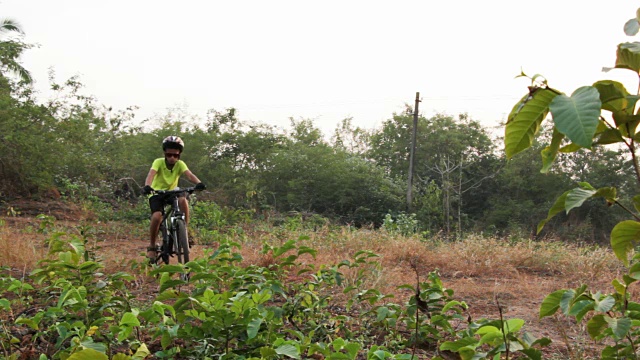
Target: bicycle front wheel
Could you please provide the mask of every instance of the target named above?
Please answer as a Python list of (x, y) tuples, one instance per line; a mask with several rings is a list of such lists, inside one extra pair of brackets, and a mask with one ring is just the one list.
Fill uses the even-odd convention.
[(175, 228), (177, 251), (176, 250), (178, 262), (184, 264), (189, 261), (189, 248), (187, 231), (186, 224), (183, 219), (178, 219), (175, 223)]

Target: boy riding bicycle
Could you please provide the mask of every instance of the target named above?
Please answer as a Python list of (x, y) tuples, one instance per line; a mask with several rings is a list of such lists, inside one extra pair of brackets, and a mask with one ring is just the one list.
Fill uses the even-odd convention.
[[(179, 159), (184, 147), (184, 143), (180, 137), (174, 136), (168, 136), (163, 140), (162, 145), (164, 153), (164, 158), (158, 158), (153, 162), (145, 181), (145, 185), (142, 192), (147, 195), (156, 190), (172, 190), (177, 187), (180, 176), (184, 174), (189, 181), (196, 184), (196, 190), (204, 190), (206, 187), (188, 168), (185, 162)], [(157, 259), (156, 240), (162, 219), (162, 210), (164, 205), (164, 197), (158, 195), (154, 195), (149, 198), (149, 203), (152, 214), (150, 228), (150, 245), (147, 249), (147, 256), (152, 264)], [(184, 193), (179, 199), (179, 205), (185, 216), (185, 220), (188, 226), (189, 216), (189, 211), (188, 202)], [(190, 241), (190, 247), (194, 244)]]

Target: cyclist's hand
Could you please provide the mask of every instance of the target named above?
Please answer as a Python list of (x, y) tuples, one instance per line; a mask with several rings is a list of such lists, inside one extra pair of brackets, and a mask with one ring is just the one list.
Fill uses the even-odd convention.
[(145, 185), (142, 189), (143, 194), (147, 195), (151, 193), (154, 189), (149, 185)]
[(206, 188), (206, 186), (201, 182), (197, 184), (196, 183), (195, 190), (202, 191), (200, 190), (205, 190)]

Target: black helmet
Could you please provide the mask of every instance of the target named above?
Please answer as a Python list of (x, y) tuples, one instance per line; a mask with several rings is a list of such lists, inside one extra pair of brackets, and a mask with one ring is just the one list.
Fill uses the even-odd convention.
[(181, 150), (179, 151), (182, 152), (184, 148), (184, 143), (182, 139), (180, 137), (176, 136), (168, 136), (163, 140), (162, 145), (163, 151), (167, 149), (168, 148)]

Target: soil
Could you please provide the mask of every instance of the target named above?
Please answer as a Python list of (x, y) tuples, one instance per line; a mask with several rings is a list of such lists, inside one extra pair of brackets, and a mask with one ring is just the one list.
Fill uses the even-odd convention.
[[(445, 271), (440, 275), (446, 287), (455, 290), (455, 297), (469, 304), (469, 314), (472, 319), (487, 318), (497, 319), (501, 314), (506, 318), (520, 318), (526, 321), (525, 330), (537, 337), (550, 337), (554, 343), (545, 349), (545, 358), (594, 358), (602, 345), (596, 345), (587, 335), (583, 324), (577, 324), (566, 317), (553, 317), (539, 320), (538, 315), (540, 305), (545, 296), (558, 289), (576, 287), (575, 278), (569, 274), (548, 273), (529, 271), (525, 268), (513, 273), (504, 274), (498, 273), (466, 274), (462, 271)], [(147, 246), (146, 229), (113, 230), (120, 228), (111, 223), (96, 223), (94, 215), (74, 204), (52, 202), (44, 204), (34, 201), (22, 200), (11, 204), (11, 208), (20, 210), (18, 216), (1, 216), (0, 223), (4, 221), (10, 232), (19, 234), (21, 241), (43, 244), (43, 235), (30, 229), (38, 228), (41, 221), (34, 216), (43, 213), (53, 217), (63, 226), (76, 228), (90, 222), (93, 228), (97, 255), (103, 259), (107, 271), (129, 271), (133, 263), (140, 263)], [(386, 279), (392, 279), (383, 282), (381, 291), (394, 294), (396, 303), (407, 301), (411, 294), (398, 290), (397, 286), (408, 283), (415, 283), (415, 270), (407, 263), (383, 263)], [(151, 277), (137, 277), (131, 290), (140, 301), (152, 301), (157, 294), (157, 280)], [(242, 254), (246, 262), (257, 263), (266, 260), (259, 255), (262, 244), (243, 245)], [(588, 286), (609, 292), (611, 277), (607, 274), (600, 279), (593, 279)], [(192, 258), (202, 256), (207, 248), (216, 248), (216, 244), (194, 246)], [(318, 254), (319, 259), (335, 259), (335, 254)], [(18, 273), (29, 272), (25, 266), (12, 269)]]

